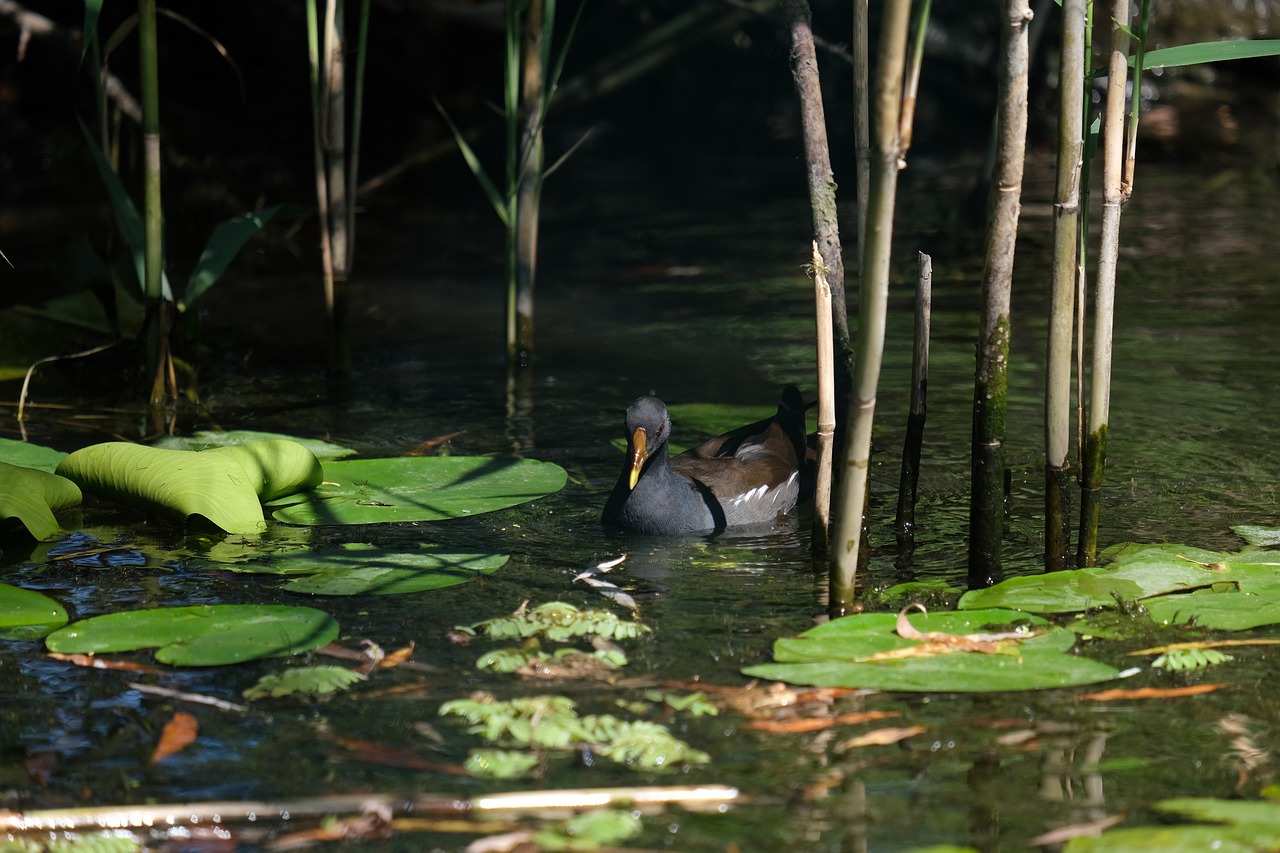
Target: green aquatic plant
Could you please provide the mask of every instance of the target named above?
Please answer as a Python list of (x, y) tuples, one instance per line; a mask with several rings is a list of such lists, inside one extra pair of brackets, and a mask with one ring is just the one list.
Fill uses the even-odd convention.
[(466, 517), (512, 507), (559, 491), (567, 481), (567, 473), (556, 464), (529, 459), (490, 457), (404, 457), (330, 462), (324, 465), (323, 481), (315, 488), (269, 504), (274, 519), (283, 523), (306, 525), (338, 525), (435, 521)]
[(458, 626), (456, 630), (473, 635), (481, 633), (491, 639), (506, 639), (525, 638), (541, 634), (551, 641), (563, 641), (586, 636), (596, 636), (610, 640), (634, 639), (651, 631), (649, 627), (637, 621), (622, 618), (611, 612), (600, 610), (580, 610), (572, 604), (555, 601), (505, 616), (497, 617), (467, 626)]
[(98, 497), (110, 499), (182, 522), (198, 516), (228, 533), (254, 533), (266, 528), (261, 503), (314, 487), (321, 482), (321, 465), (308, 450), (293, 441), (269, 440), (218, 448), (201, 452), (167, 450), (123, 442), (111, 442), (85, 447), (61, 460), (56, 472)]
[(65, 609), (56, 601), (40, 592), (0, 583), (0, 639), (11, 640), (23, 640), (38, 639), (66, 624), (69, 618)]
[(82, 503), (81, 489), (69, 479), (41, 470), (14, 465), (0, 461), (0, 530), (5, 529), (7, 520), (15, 520), (36, 540), (49, 539), (62, 531), (54, 513)]
[(653, 772), (673, 769), (679, 766), (709, 763), (710, 756), (676, 738), (662, 725), (645, 721), (624, 720), (609, 714), (578, 715), (575, 702), (564, 696), (544, 695), (500, 701), (486, 693), (466, 699), (453, 700), (443, 704), (438, 712), (443, 716), (459, 716), (470, 724), (469, 731), (500, 747), (517, 747), (559, 751), (589, 748), (595, 753), (637, 769)]
[(348, 689), (366, 679), (361, 673), (341, 666), (326, 665), (290, 668), (280, 673), (263, 675), (255, 685), (244, 690), (242, 694), (247, 701), (298, 695), (315, 698), (325, 698)]
[(158, 662), (181, 666), (214, 666), (232, 664), (260, 658), (293, 655), (323, 646), (338, 638), (339, 624), (328, 614), (315, 608), (277, 605), (223, 605), (186, 606), (117, 612), (74, 622), (48, 635), (45, 640), (49, 651), (62, 654), (99, 654), (155, 648)]

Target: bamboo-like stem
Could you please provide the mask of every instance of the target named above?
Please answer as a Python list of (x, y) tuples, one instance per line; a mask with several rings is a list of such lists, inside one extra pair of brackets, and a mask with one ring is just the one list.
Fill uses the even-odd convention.
[(374, 793), (333, 795), (280, 801), (246, 801), (192, 802), (130, 806), (102, 806), (20, 812), (0, 811), (0, 832), (86, 831), (117, 828), (153, 828), (252, 823), (342, 815), (374, 813), (387, 817), (403, 814), (451, 815), (572, 811), (626, 804), (648, 812), (673, 804), (692, 810), (715, 810), (733, 805), (740, 797), (738, 789), (725, 786), (695, 786), (637, 787), (569, 789), (496, 793), (468, 799), (450, 794), (422, 794), (410, 797)]
[(170, 308), (163, 291), (163, 210), (161, 192), (161, 162), (159, 110), (158, 39), (156, 18), (157, 0), (139, 0), (138, 11), (144, 164), (144, 292), (146, 296), (148, 315), (148, 369), (152, 378), (149, 400), (152, 411), (157, 412), (167, 399), (177, 401), (176, 386), (169, 383), (171, 354), (169, 346)]
[(1028, 30), (1032, 15), (1028, 0), (1008, 0), (1002, 36), (997, 101), (998, 105), (997, 146), (988, 206), (988, 215), (973, 412), (969, 554), (969, 577), (971, 586), (988, 585), (1002, 575), (1002, 543), (1005, 509), (1005, 449), (1007, 403), (1007, 373), (1011, 342), (1010, 306), (1027, 128)]
[(818, 244), (832, 297), (835, 362), (837, 371), (835, 393), (845, 399), (851, 384), (850, 377), (852, 357), (847, 315), (844, 282), (845, 278), (836, 204), (836, 185), (832, 172), (822, 96), (811, 24), (811, 14), (808, 0), (787, 0), (784, 7), (791, 33), (791, 67), (800, 104), (814, 238)]
[(865, 268), (860, 287), (859, 321), (853, 389), (846, 421), (849, 430), (844, 449), (844, 463), (829, 575), (829, 609), (834, 616), (852, 611), (856, 577), (862, 542), (862, 527), (868, 489), (872, 426), (884, 345), (893, 226), (893, 216), (900, 157), (898, 134), (903, 73), (910, 14), (910, 0), (893, 0), (884, 7), (875, 85), (875, 155), (868, 202)]
[(358, 177), (360, 160), (359, 155), (362, 132), (364, 82), (367, 64), (368, 40), (371, 0), (361, 0), (360, 21), (357, 39), (357, 50), (351, 118), (351, 132), (350, 153), (346, 170), (346, 197), (348, 201), (346, 221), (347, 239), (347, 269), (349, 274), (353, 271), (356, 239), (355, 217), (359, 183)]
[(832, 469), (836, 406), (835, 402), (834, 349), (832, 319), (832, 296), (823, 261), (816, 240), (812, 245), (812, 262), (814, 274), (818, 378), (817, 454), (815, 475), (813, 541), (815, 554), (826, 556), (830, 536)]
[(1134, 49), (1133, 85), (1130, 97), (1130, 104), (1126, 137), (1123, 185), (1124, 200), (1127, 201), (1134, 191), (1137, 133), (1141, 109), (1141, 80), (1145, 59), (1147, 35), (1149, 31), (1151, 0), (1142, 0), (1140, 12), (1140, 21), (1136, 34)]
[(854, 224), (857, 234), (857, 277), (863, 276), (865, 269), (865, 245), (870, 173), (869, 77), (868, 0), (853, 0), (852, 53), (853, 57), (854, 127), (856, 174), (856, 204), (857, 218)]
[(901, 467), (896, 523), (900, 543), (908, 544), (914, 536), (918, 480), (921, 461), (924, 430), (927, 417), (927, 393), (931, 314), (932, 261), (930, 255), (920, 252), (918, 256), (918, 267), (913, 332), (912, 380), (909, 411)]
[(1068, 569), (1070, 481), (1072, 343), (1076, 305), (1076, 285), (1079, 262), (1080, 185), (1083, 156), (1085, 69), (1085, 25), (1087, 0), (1064, 0), (1059, 75), (1059, 130), (1053, 235), (1054, 249), (1047, 348), (1047, 370), (1045, 407), (1046, 463), (1045, 566), (1049, 570)]
[(533, 347), (534, 289), (539, 218), (539, 206), (544, 157), (542, 124), (544, 115), (544, 98), (546, 94), (544, 48), (551, 34), (543, 30), (554, 21), (554, 0), (530, 0), (522, 29), (523, 68), (519, 107), (523, 120), (516, 185), (516, 244), (515, 347), (510, 365), (520, 368), (529, 367)]
[(1095, 566), (1098, 547), (1098, 527), (1108, 432), (1115, 290), (1121, 210), (1126, 199), (1123, 180), (1124, 158), (1125, 103), (1129, 36), (1125, 31), (1129, 20), (1129, 0), (1113, 0), (1105, 121), (1103, 137), (1103, 204), (1100, 245), (1095, 287), (1088, 425), (1082, 460), (1081, 513), (1077, 558), (1078, 566)]
[(520, 78), (520, 3), (506, 2), (504, 65), (505, 169), (506, 174), (504, 223), (507, 229), (506, 253), (506, 352), (508, 369), (514, 368), (519, 361), (518, 298), (519, 288), (517, 274), (519, 263), (519, 251), (517, 221), (517, 208), (520, 156), (519, 82)]
[[(1079, 217), (1077, 232), (1077, 262), (1075, 284), (1077, 309), (1075, 319), (1076, 357), (1076, 463), (1077, 481), (1082, 475), (1080, 464), (1084, 454), (1085, 420), (1085, 330), (1087, 310), (1087, 271), (1092, 165), (1096, 148), (1090, 99), (1086, 97), (1082, 109), (1082, 128), (1086, 140), (1081, 171)], [(1086, 0), (1083, 54), (1084, 58), (1084, 79), (1089, 82), (1093, 76), (1092, 37), (1095, 2)]]
[(326, 225), (330, 233), (329, 246), (332, 254), (331, 275), (327, 281), (326, 304), (329, 322), (329, 368), (336, 379), (350, 373), (350, 353), (347, 329), (348, 298), (347, 285), (350, 272), (351, 250), (348, 228), (351, 200), (348, 196), (346, 135), (347, 121), (346, 111), (345, 0), (327, 0), (324, 20), (322, 65), (324, 154), (328, 197), (328, 217)]
[(914, 115), (920, 78), (922, 69), (924, 50), (931, 8), (931, 0), (923, 0), (919, 7), (915, 21), (910, 60), (908, 64), (903, 96), (899, 132), (902, 157), (910, 148), (913, 135)]

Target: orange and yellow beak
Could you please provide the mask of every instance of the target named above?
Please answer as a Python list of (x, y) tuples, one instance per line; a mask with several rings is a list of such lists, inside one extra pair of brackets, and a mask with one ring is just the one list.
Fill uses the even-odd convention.
[(629, 482), (629, 489), (634, 490), (648, 456), (647, 435), (643, 427), (637, 427), (633, 434), (631, 442), (632, 452)]

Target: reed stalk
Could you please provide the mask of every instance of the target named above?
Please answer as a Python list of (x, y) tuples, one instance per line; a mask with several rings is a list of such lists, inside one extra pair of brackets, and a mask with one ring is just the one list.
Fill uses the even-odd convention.
[(829, 609), (833, 616), (852, 612), (859, 555), (864, 548), (862, 530), (867, 497), (872, 428), (885, 336), (895, 197), (900, 158), (899, 131), (903, 74), (910, 15), (910, 0), (891, 0), (884, 7), (875, 85), (874, 167), (871, 176), (866, 227), (866, 266), (860, 284), (859, 311), (859, 332), (856, 345), (853, 392), (848, 407), (844, 460), (829, 573)]
[(857, 276), (862, 277), (865, 269), (865, 246), (870, 174), (869, 69), (868, 0), (853, 0), (852, 51), (853, 63), (854, 124), (856, 183)]
[(816, 240), (812, 245), (812, 260), (815, 288), (815, 305), (818, 376), (817, 452), (814, 495), (813, 548), (815, 555), (827, 556), (830, 537), (831, 511), (832, 467), (836, 421), (833, 329), (832, 324), (832, 293), (826, 277), (826, 271)]
[(1010, 306), (1027, 128), (1028, 30), (1032, 15), (1028, 0), (1007, 0), (1005, 25), (1002, 29), (997, 98), (997, 142), (989, 200), (973, 412), (969, 554), (969, 577), (971, 586), (990, 585), (1002, 575), (1002, 544), (1005, 510), (1005, 471), (1004, 444), (1006, 435), (1007, 379), (1011, 337)]
[(152, 380), (149, 401), (153, 414), (158, 412), (167, 401), (176, 401), (177, 397), (170, 347), (169, 332), (172, 321), (172, 303), (165, 298), (163, 286), (163, 213), (161, 185), (157, 11), (157, 0), (139, 0), (138, 11), (144, 164), (144, 263), (143, 286), (148, 312), (147, 335), (148, 370)]
[(1045, 560), (1048, 571), (1068, 568), (1070, 482), (1072, 344), (1075, 321), (1077, 276), (1081, 260), (1079, 253), (1080, 200), (1085, 104), (1085, 29), (1087, 0), (1063, 0), (1063, 20), (1059, 72), (1059, 130), (1053, 232), (1054, 246), (1047, 353), (1047, 369), (1045, 411), (1046, 469)]
[(930, 255), (920, 252), (918, 256), (918, 268), (913, 329), (912, 381), (909, 410), (901, 466), (896, 523), (900, 544), (907, 544), (913, 540), (915, 525), (915, 515), (924, 430), (927, 417), (927, 393), (931, 315), (932, 262)]
[(810, 8), (807, 0), (787, 0), (784, 7), (791, 33), (791, 67), (800, 105), (814, 238), (818, 245), (832, 296), (832, 322), (836, 370), (835, 393), (841, 398), (836, 405), (846, 400), (851, 383), (852, 353), (846, 308), (843, 261), (836, 203), (836, 184), (832, 172), (823, 104), (812, 29)]
[(918, 9), (913, 30), (911, 56), (905, 81), (899, 131), (900, 145), (904, 156), (911, 146), (914, 124), (914, 115), (922, 69), (924, 50), (931, 8), (931, 0), (922, 0)]
[(522, 30), (522, 70), (518, 109), (520, 120), (515, 175), (515, 217), (514, 296), (510, 303), (516, 315), (508, 321), (515, 336), (508, 341), (508, 363), (519, 368), (529, 367), (533, 347), (533, 319), (540, 194), (543, 176), (543, 119), (545, 112), (547, 50), (550, 44), (550, 32), (544, 30), (548, 21), (554, 22), (555, 0), (529, 0)]
[(1081, 509), (1077, 562), (1080, 567), (1095, 566), (1098, 550), (1098, 525), (1108, 435), (1116, 273), (1118, 257), (1120, 216), (1127, 197), (1124, 181), (1126, 88), (1128, 80), (1129, 0), (1113, 0), (1103, 136), (1103, 201), (1100, 246), (1095, 284), (1091, 371), (1087, 430), (1082, 458)]
[(362, 0), (355, 80), (351, 93), (353, 107), (348, 117), (347, 50), (344, 0), (327, 0), (321, 13), (314, 0), (307, 0), (307, 19), (313, 117), (313, 154), (321, 248), (322, 283), (327, 325), (328, 363), (331, 380), (340, 383), (351, 371), (351, 354), (348, 333), (349, 294), (348, 285), (354, 261), (355, 231), (355, 197), (362, 108), (362, 91), (369, 16), (369, 0)]

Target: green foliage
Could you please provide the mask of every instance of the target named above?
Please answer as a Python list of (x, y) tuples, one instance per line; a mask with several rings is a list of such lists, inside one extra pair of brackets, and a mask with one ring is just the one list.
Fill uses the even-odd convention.
[(700, 764), (709, 762), (710, 756), (673, 737), (665, 727), (644, 721), (627, 721), (608, 714), (580, 716), (573, 701), (564, 696), (546, 695), (498, 701), (487, 695), (448, 702), (440, 707), (441, 716), (460, 716), (470, 724), (469, 731), (498, 746), (526, 747), (562, 751), (588, 746), (596, 753), (640, 770), (661, 771), (683, 764)]
[(614, 649), (604, 649), (587, 652), (572, 648), (563, 648), (550, 652), (534, 649), (503, 648), (494, 650), (480, 657), (475, 664), (477, 668), (502, 673), (510, 673), (515, 672), (533, 663), (538, 663), (553, 667), (566, 667), (571, 665), (573, 657), (587, 657), (605, 669), (617, 669), (629, 663), (624, 652)]
[(415, 550), (388, 549), (360, 543), (346, 543), (333, 548), (293, 551), (266, 561), (227, 564), (220, 567), (231, 571), (265, 573), (294, 576), (283, 588), (291, 592), (319, 595), (345, 596), (363, 594), (385, 595), (411, 593), (450, 587), (493, 572), (507, 563), (509, 555), (489, 553), (449, 553), (427, 545)]
[(1198, 822), (1181, 825), (1135, 826), (1105, 831), (1099, 836), (1074, 838), (1067, 843), (1063, 853), (1141, 853), (1161, 851), (1187, 851), (1210, 850), (1226, 853), (1253, 853), (1260, 850), (1273, 850), (1280, 846), (1280, 804), (1273, 803), (1205, 798), (1167, 799), (1155, 804), (1157, 810)]
[(259, 658), (291, 655), (322, 647), (337, 638), (339, 631), (338, 623), (328, 614), (314, 608), (277, 605), (232, 605), (228, 604), (175, 607), (113, 613), (72, 623), (50, 634), (45, 641), (50, 651), (67, 654), (122, 652), (157, 647), (156, 659), (163, 663), (184, 666), (212, 666), (238, 663)]
[(224, 531), (235, 533), (254, 533), (266, 528), (260, 501), (269, 501), (319, 484), (322, 470), (314, 455), (293, 441), (270, 440), (218, 448), (199, 453), (155, 448), (123, 442), (111, 442), (83, 448), (63, 459), (56, 470), (88, 492), (179, 521), (198, 515)]
[(575, 816), (560, 825), (545, 827), (533, 833), (532, 840), (538, 849), (544, 851), (588, 851), (606, 847), (613, 848), (640, 833), (643, 827), (639, 817), (635, 812), (610, 809), (595, 809)]
[(349, 689), (353, 685), (367, 679), (365, 675), (343, 667), (329, 665), (325, 666), (300, 667), (292, 668), (278, 674), (263, 675), (255, 685), (243, 691), (244, 698), (251, 700), (278, 698), (295, 694), (319, 698)]
[(65, 609), (56, 601), (38, 592), (0, 583), (0, 640), (22, 640), (37, 639), (65, 625), (69, 618)]
[(79, 487), (67, 478), (41, 470), (14, 465), (0, 461), (0, 530), (7, 519), (15, 519), (36, 539), (41, 540), (56, 536), (62, 530), (53, 513), (81, 503), (82, 495)]
[(331, 462), (324, 466), (323, 482), (313, 491), (272, 504), (274, 519), (285, 523), (305, 525), (336, 525), (443, 520), (470, 516), (508, 508), (559, 491), (567, 481), (567, 473), (556, 464), (527, 459), (479, 457), (404, 457)]
[(1187, 647), (1185, 648), (1172, 648), (1157, 657), (1151, 664), (1153, 668), (1167, 668), (1173, 671), (1190, 671), (1204, 668), (1233, 660), (1232, 656), (1223, 653), (1211, 648)]
[(634, 639), (651, 631), (649, 627), (637, 621), (623, 619), (608, 611), (596, 610), (580, 610), (571, 604), (555, 601), (507, 616), (497, 617), (468, 626), (459, 626), (459, 630), (473, 634), (479, 632), (492, 639), (515, 639), (543, 635), (551, 641), (565, 641), (584, 636), (596, 636), (612, 640)]
[(321, 461), (336, 460), (357, 453), (354, 449), (317, 439), (303, 438), (277, 433), (242, 430), (219, 431), (211, 430), (200, 430), (189, 436), (166, 436), (150, 445), (165, 449), (199, 451), (263, 440), (287, 440), (302, 445)]
[(1040, 618), (1006, 610), (985, 610), (974, 612), (940, 612), (911, 618), (913, 626), (920, 631), (963, 636), (1017, 623), (1040, 632), (1023, 640), (1001, 641), (986, 653), (947, 647), (933, 648), (930, 642), (899, 636), (895, 614), (871, 613), (843, 617), (808, 630), (797, 637), (780, 639), (774, 643), (774, 662), (742, 669), (749, 676), (806, 685), (926, 692), (978, 692), (1030, 690), (1095, 683), (1115, 678), (1119, 672), (1109, 665), (1068, 653), (1078, 638), (1073, 632), (1053, 626)]
[(138, 853), (144, 849), (140, 841), (131, 835), (120, 835), (113, 832), (100, 835), (70, 835), (46, 842), (29, 839), (12, 839), (0, 842), (0, 853)]
[(1255, 550), (1233, 553), (1215, 552), (1179, 544), (1140, 545), (1131, 543), (1109, 549), (1100, 556), (1113, 560), (1107, 566), (1012, 578), (988, 588), (967, 593), (958, 602), (960, 610), (993, 607), (1005, 607), (1039, 613), (1061, 613), (1116, 607), (1118, 601), (1140, 601), (1153, 620), (1162, 624), (1192, 624), (1219, 630), (1242, 630), (1280, 622), (1280, 555)]
[(680, 712), (686, 712), (696, 717), (705, 716), (715, 716), (719, 715), (719, 709), (713, 704), (701, 693), (691, 693), (682, 695), (665, 693), (658, 691), (647, 691), (645, 697), (648, 701), (664, 704), (674, 710)]
[(0, 460), (11, 464), (53, 473), (59, 463), (67, 454), (48, 447), (6, 438), (0, 438)]
[(468, 773), (479, 777), (506, 780), (516, 779), (527, 775), (541, 762), (540, 757), (536, 753), (513, 750), (483, 749), (471, 751), (464, 766)]

